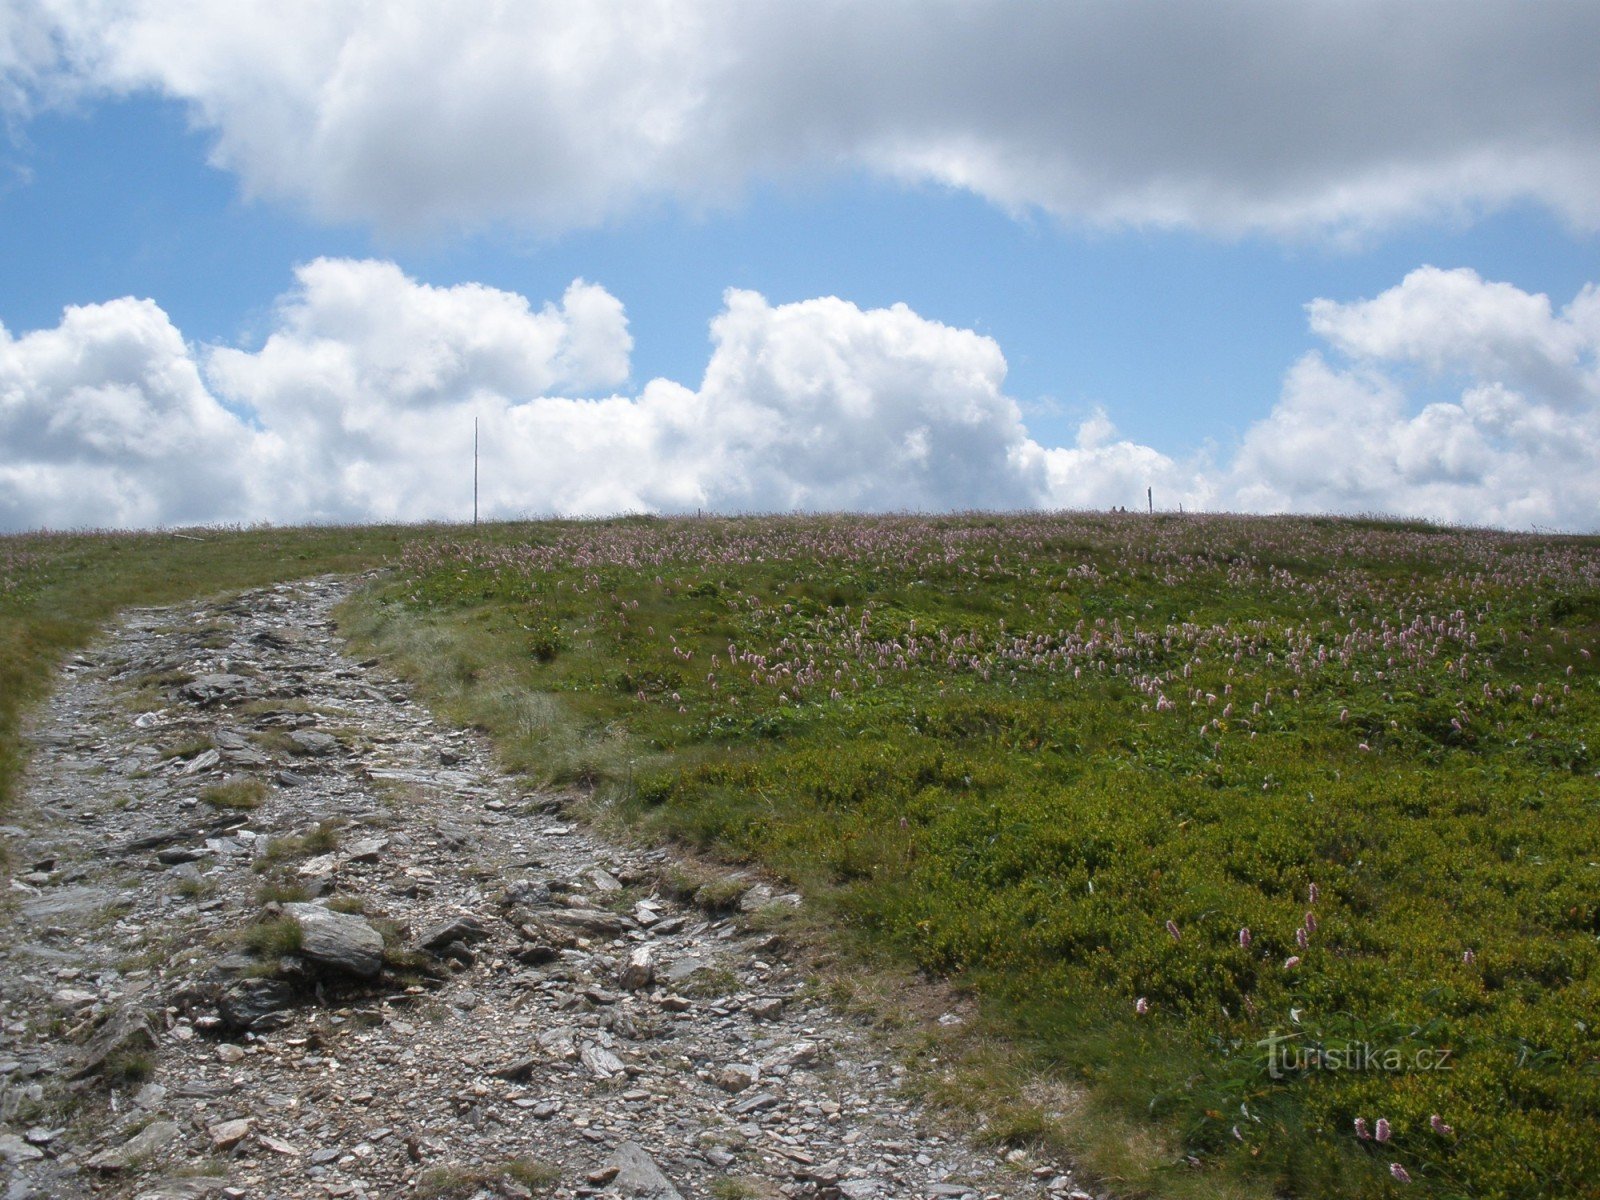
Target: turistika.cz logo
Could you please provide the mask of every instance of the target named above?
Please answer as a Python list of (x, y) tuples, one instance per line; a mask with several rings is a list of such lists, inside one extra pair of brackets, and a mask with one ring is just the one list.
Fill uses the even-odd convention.
[(1342, 1042), (1314, 1043), (1302, 1041), (1303, 1034), (1273, 1032), (1256, 1044), (1265, 1050), (1268, 1076), (1276, 1081), (1289, 1074), (1310, 1071), (1353, 1071), (1398, 1072), (1444, 1071), (1452, 1070), (1451, 1049), (1440, 1047), (1406, 1047), (1376, 1044), (1353, 1039)]

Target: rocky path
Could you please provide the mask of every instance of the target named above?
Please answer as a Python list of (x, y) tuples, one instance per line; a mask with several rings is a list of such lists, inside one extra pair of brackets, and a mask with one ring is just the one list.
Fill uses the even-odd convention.
[(761, 910), (799, 902), (758, 884), (718, 882), (695, 899), (664, 854), (608, 845), (562, 818), (559, 805), (498, 774), (481, 740), (437, 724), (394, 678), (343, 653), (330, 614), (350, 583), (330, 578), (250, 593), (224, 603), (135, 612), (97, 649), (75, 660), (36, 726), (32, 781), (1, 832), (15, 872), (0, 906), (0, 1196), (277, 1197), (499, 1196), (876, 1197), (1079, 1196), (1069, 1176), (1014, 1151), (1006, 1160), (961, 1143), (901, 1093), (903, 1070), (862, 1025), (822, 1004)]

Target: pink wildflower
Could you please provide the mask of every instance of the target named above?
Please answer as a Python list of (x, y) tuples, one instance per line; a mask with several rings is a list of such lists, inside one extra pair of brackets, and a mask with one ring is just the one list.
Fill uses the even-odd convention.
[(1165, 926), (1167, 932), (1175, 942), (1181, 941), (1181, 937), (1179, 928), (1174, 920), (1168, 919)]
[(1303, 923), (1307, 932), (1315, 932), (1317, 925), (1317, 920), (1313, 912), (1306, 912)]
[(1401, 1164), (1397, 1163), (1391, 1163), (1389, 1168), (1391, 1174), (1398, 1182), (1407, 1183), (1411, 1182), (1411, 1178), (1409, 1174)]
[(1379, 1118), (1376, 1123), (1374, 1131), (1374, 1137), (1377, 1142), (1384, 1143), (1390, 1140), (1391, 1132), (1390, 1125), (1386, 1118)]
[(1303, 927), (1296, 929), (1296, 943), (1302, 949), (1308, 948), (1309, 938), (1308, 931)]
[(1146, 997), (1141, 996), (1136, 1000), (1135, 1007), (1136, 1014), (1143, 1015), (1148, 1013), (1149, 1009), (1149, 1005)]
[(1441, 1136), (1448, 1137), (1454, 1134), (1453, 1127), (1444, 1122), (1439, 1114), (1435, 1113), (1430, 1116), (1430, 1125), (1434, 1132)]
[(1238, 937), (1240, 948), (1249, 948), (1252, 938), (1251, 932), (1248, 927), (1242, 927), (1239, 931)]
[(1308, 902), (1312, 905), (1316, 905), (1319, 895), (1319, 890), (1317, 884), (1312, 883), (1308, 885)]
[(1462, 962), (1467, 965), (1472, 965), (1475, 961), (1475, 952), (1469, 948), (1462, 953)]
[(1358, 1117), (1354, 1119), (1354, 1127), (1357, 1138), (1361, 1140), (1370, 1140), (1370, 1134), (1368, 1130), (1367, 1124), (1364, 1118)]
[(1298, 956), (1290, 956), (1283, 962), (1283, 970), (1291, 970), (1298, 967), (1302, 959)]

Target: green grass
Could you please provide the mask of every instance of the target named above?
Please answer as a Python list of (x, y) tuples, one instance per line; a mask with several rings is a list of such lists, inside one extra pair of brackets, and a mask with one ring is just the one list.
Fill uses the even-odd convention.
[(303, 933), (299, 923), (291, 917), (286, 916), (273, 919), (260, 921), (245, 928), (239, 935), (240, 944), (256, 956), (269, 961), (274, 961), (286, 955), (296, 953), (301, 947)]
[[(1600, 727), (1600, 541), (1453, 530), (1412, 523), (1282, 519), (983, 516), (554, 523), (413, 547), (396, 578), (349, 614), (353, 629), (417, 678), (432, 702), (495, 736), (505, 762), (543, 782), (587, 785), (610, 818), (735, 863), (758, 862), (797, 883), (856, 946), (969, 988), (982, 1002), (981, 1034), (1012, 1049), (986, 1086), (993, 1139), (1068, 1144), (1119, 1188), (1173, 1194), (1389, 1195), (1398, 1162), (1420, 1196), (1580, 1194), (1600, 1181), (1600, 867), (1600, 790), (1593, 736)], [(1081, 1099), (1066, 1108), (1029, 1101), (1029, 1077)], [(1386, 1145), (1354, 1134), (1382, 1117), (1394, 1131)]]
[(419, 1176), (414, 1194), (424, 1200), (462, 1200), (488, 1189), (493, 1194), (502, 1194), (501, 1185), (512, 1184), (537, 1194), (549, 1191), (560, 1181), (561, 1174), (558, 1169), (531, 1159), (517, 1159), (505, 1162), (476, 1166), (445, 1166), (428, 1168)]
[(267, 873), (275, 867), (301, 859), (316, 857), (336, 850), (340, 843), (340, 831), (345, 823), (343, 819), (335, 818), (324, 821), (302, 834), (277, 837), (270, 840), (265, 853), (256, 858), (252, 866), (259, 873)]
[(219, 810), (253, 810), (260, 806), (268, 793), (267, 785), (261, 780), (253, 778), (242, 778), (230, 780), (203, 788), (198, 796), (201, 801)]

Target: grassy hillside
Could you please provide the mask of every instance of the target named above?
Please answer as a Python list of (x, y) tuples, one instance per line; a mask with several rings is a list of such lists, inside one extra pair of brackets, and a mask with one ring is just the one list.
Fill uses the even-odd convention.
[(926, 1084), (987, 1107), (995, 1138), (1061, 1138), (1123, 1186), (1165, 1193), (1284, 1192), (1307, 1197), (1600, 1195), (1600, 781), (1593, 743), (1600, 726), (1600, 539), (1531, 537), (1367, 521), (1124, 516), (621, 520), (438, 530), (207, 532), (205, 544), (153, 536), (0, 540), (0, 770), (13, 770), (15, 705), (114, 608), (389, 559), (395, 570), (348, 614), (353, 629), (414, 673), (441, 709), (491, 731), (513, 770), (593, 789), (598, 805), (642, 831), (788, 875), (869, 952), (951, 978), (983, 999), (984, 1029), (1019, 1050), (1027, 1071), (1009, 1074), (983, 1059), (929, 1065)]
[[(512, 764), (559, 782), (587, 782), (638, 825), (734, 860), (757, 860), (799, 882), (877, 947), (976, 990), (991, 1024), (1091, 1102), (1070, 1121), (1012, 1105), (998, 1131), (1020, 1137), (1059, 1131), (1124, 1184), (1190, 1192), (1240, 1183), (1305, 1195), (1593, 1196), (1600, 1187), (1600, 783), (1592, 740), (1599, 729), (1600, 542), (1330, 520), (1025, 516), (1002, 518), (647, 520), (551, 525), (414, 544), (363, 620), (368, 635), (409, 657), (440, 703), (494, 731)], [(1154, 1119), (1151, 1134), (1129, 1141), (1126, 1121)]]

